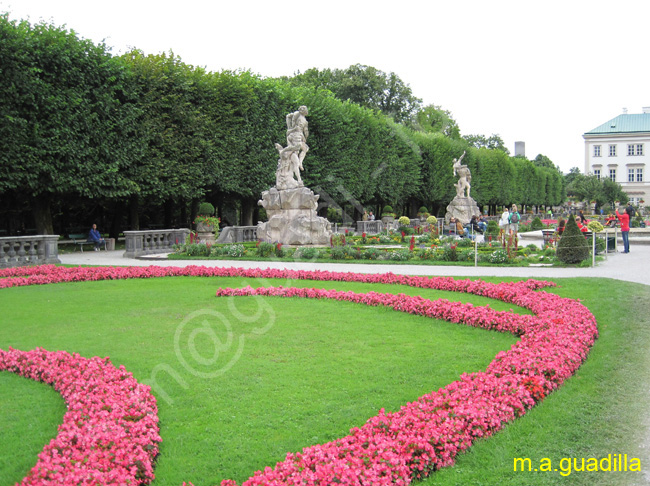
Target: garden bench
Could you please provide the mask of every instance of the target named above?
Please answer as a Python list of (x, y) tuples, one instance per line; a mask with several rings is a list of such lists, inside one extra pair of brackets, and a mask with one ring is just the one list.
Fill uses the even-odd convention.
[[(84, 233), (79, 233), (75, 234), (69, 234), (68, 236), (74, 245), (79, 247), (82, 253), (84, 245), (95, 245), (95, 242), (88, 240), (88, 235)], [(104, 245), (104, 249), (106, 250), (106, 242), (105, 240), (99, 243)]]

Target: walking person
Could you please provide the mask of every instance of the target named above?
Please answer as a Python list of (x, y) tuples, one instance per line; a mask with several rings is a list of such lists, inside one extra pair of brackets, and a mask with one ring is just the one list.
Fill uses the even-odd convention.
[(623, 253), (629, 253), (629, 239), (630, 221), (630, 217), (623, 207), (620, 207), (623, 211), (622, 215), (617, 209), (616, 214), (620, 222), (621, 226), (621, 231), (624, 247)]

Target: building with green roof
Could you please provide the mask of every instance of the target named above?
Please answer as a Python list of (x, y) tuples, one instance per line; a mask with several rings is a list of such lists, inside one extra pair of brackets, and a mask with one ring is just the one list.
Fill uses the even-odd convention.
[(583, 134), (585, 142), (585, 174), (595, 174), (598, 178), (607, 177), (620, 184), (634, 205), (646, 205), (650, 199), (650, 184), (647, 171), (650, 166), (650, 107), (644, 107), (641, 114), (628, 114), (625, 108), (624, 113)]

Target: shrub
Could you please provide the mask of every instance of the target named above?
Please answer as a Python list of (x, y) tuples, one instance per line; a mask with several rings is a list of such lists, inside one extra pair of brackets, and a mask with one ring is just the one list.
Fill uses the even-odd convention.
[(209, 256), (211, 252), (211, 248), (209, 245), (198, 243), (192, 243), (183, 246), (181, 253), (185, 253), (189, 256)]
[(333, 247), (345, 246), (346, 244), (346, 238), (345, 234), (339, 233), (335, 233), (331, 235), (330, 240), (330, 246)]
[(261, 257), (268, 257), (272, 255), (275, 251), (275, 245), (271, 243), (267, 242), (260, 242), (258, 246), (257, 247), (257, 254)]
[(294, 253), (294, 257), (301, 259), (316, 259), (320, 257), (320, 252), (318, 248), (314, 247), (299, 247)]
[(429, 216), (426, 221), (431, 225), (436, 225), (437, 223), (437, 218), (434, 216)]
[(377, 260), (382, 255), (382, 251), (378, 249), (374, 248), (369, 248), (361, 252), (361, 257), (362, 259), (371, 260)]
[(421, 206), (418, 211), (418, 213), (428, 213), (428, 209), (424, 206)]
[(406, 235), (411, 235), (415, 234), (415, 229), (408, 226), (400, 226), (398, 229), (398, 233), (403, 233)]
[(587, 225), (587, 226), (591, 232), (595, 233), (600, 232), (604, 230), (604, 226), (599, 222), (595, 220), (591, 220)]
[(406, 261), (410, 259), (411, 255), (409, 251), (407, 250), (397, 250), (389, 252), (388, 257), (390, 260), (395, 261)]
[(589, 256), (589, 245), (586, 239), (576, 224), (574, 216), (571, 215), (565, 227), (563, 234), (558, 243), (557, 247), (556, 256), (561, 262), (569, 264), (575, 264), (587, 259)]
[(499, 230), (498, 222), (493, 220), (489, 220), (491, 221), (488, 221), (487, 229), (485, 233), (486, 235), (490, 235), (494, 237), (498, 236), (499, 232), (500, 228)]
[(530, 225), (530, 231), (541, 230), (545, 228), (545, 226), (537, 215), (532, 221)]
[(490, 263), (499, 264), (506, 263), (508, 260), (508, 255), (506, 251), (507, 250), (499, 249), (493, 252), (488, 256), (488, 260)]
[(199, 206), (198, 211), (198, 215), (210, 216), (214, 215), (215, 211), (214, 207), (211, 203), (207, 202), (202, 202)]
[(242, 257), (245, 253), (245, 248), (243, 245), (239, 244), (234, 244), (232, 245), (228, 245), (223, 248), (223, 253), (228, 256), (231, 257), (236, 257), (234, 258)]
[(398, 221), (401, 226), (406, 226), (410, 225), (410, 218), (407, 217), (407, 216), (403, 216), (399, 218)]
[(445, 246), (442, 251), (440, 255), (440, 260), (445, 261), (449, 261), (453, 262), (458, 260), (458, 256), (456, 246), (449, 245), (451, 246)]
[(391, 214), (393, 213), (393, 209), (392, 206), (388, 205), (384, 207), (383, 210), (382, 214)]

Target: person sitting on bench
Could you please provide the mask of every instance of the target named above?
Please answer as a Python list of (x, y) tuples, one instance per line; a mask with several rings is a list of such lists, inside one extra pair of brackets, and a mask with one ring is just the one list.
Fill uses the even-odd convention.
[(97, 229), (97, 225), (93, 224), (88, 236), (88, 241), (91, 241), (95, 243), (94, 251), (100, 251), (100, 247), (103, 243), (105, 246), (105, 241), (101, 236), (101, 235)]

